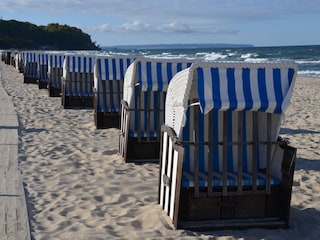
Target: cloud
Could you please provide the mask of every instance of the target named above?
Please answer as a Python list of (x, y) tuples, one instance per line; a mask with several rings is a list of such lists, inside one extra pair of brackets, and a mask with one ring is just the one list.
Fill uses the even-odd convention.
[(180, 34), (235, 34), (239, 31), (232, 29), (220, 29), (215, 27), (190, 25), (191, 24), (182, 23), (175, 21), (167, 23), (161, 25), (151, 24), (135, 20), (136, 21), (126, 23), (119, 25), (112, 26), (108, 24), (103, 24), (97, 27), (94, 27), (90, 30), (95, 31), (103, 32), (134, 33), (132, 32), (141, 33), (161, 33), (165, 34), (169, 33)]

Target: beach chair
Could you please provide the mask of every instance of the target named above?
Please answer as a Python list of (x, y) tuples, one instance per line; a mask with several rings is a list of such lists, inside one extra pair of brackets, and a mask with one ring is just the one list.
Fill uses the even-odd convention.
[(24, 83), (32, 83), (36, 84), (38, 79), (38, 53), (36, 52), (27, 52), (25, 53), (24, 66), (24, 72), (23, 70), (24, 76)]
[(133, 161), (159, 161), (160, 128), (162, 123), (164, 123), (164, 109), (167, 87), (172, 77), (178, 72), (190, 66), (192, 61), (180, 59), (163, 59), (141, 58), (134, 61), (129, 67), (125, 75), (124, 86), (124, 95), (121, 104), (120, 141), (119, 139), (119, 152), (126, 162)]
[(38, 85), (39, 89), (45, 89), (47, 88), (48, 78), (48, 53), (42, 52), (38, 54)]
[(15, 63), (16, 61), (15, 65), (16, 69), (20, 72), (18, 73), (23, 73), (23, 70), (24, 66), (23, 68), (24, 56), (24, 52), (17, 52), (15, 56)]
[(296, 149), (289, 146), (288, 142), (278, 136), (283, 115), (289, 104), (297, 70), (295, 63), (278, 61), (273, 63), (199, 63), (175, 75), (168, 88), (165, 111), (165, 123), (162, 127), (161, 138), (159, 188), (159, 203), (164, 211), (166, 218), (176, 228), (196, 230), (262, 228), (288, 227), (289, 221), (291, 195), (296, 153)]
[(50, 97), (60, 97), (61, 95), (62, 78), (63, 74), (63, 63), (65, 56), (64, 54), (60, 53), (50, 53), (48, 57), (48, 92)]
[(93, 73), (95, 57), (87, 55), (66, 55), (64, 61), (63, 68), (61, 101), (63, 108), (93, 108), (93, 80), (94, 82)]
[(105, 56), (101, 57), (97, 57), (95, 61), (94, 72), (93, 102), (94, 112), (94, 121), (97, 129), (103, 128), (114, 127), (119, 127), (120, 117), (120, 111), (121, 101), (123, 97), (123, 86), (124, 76), (126, 71), (128, 67), (134, 59), (134, 57), (126, 56)]

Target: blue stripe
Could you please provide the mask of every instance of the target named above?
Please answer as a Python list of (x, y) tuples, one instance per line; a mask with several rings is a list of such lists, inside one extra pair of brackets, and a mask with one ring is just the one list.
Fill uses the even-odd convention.
[(238, 109), (237, 108), (237, 102), (235, 86), (235, 74), (234, 76), (235, 69), (233, 68), (228, 68), (227, 71), (228, 90), (228, 94), (230, 105), (229, 109), (232, 110)]
[(243, 90), (245, 101), (245, 110), (251, 110), (253, 106), (253, 100), (251, 92), (250, 75), (250, 69), (248, 68), (244, 68), (242, 72), (243, 84)]
[(222, 104), (220, 90), (220, 80), (219, 69), (217, 68), (211, 68), (212, 87), (213, 96), (214, 108), (216, 110), (222, 109), (221, 108)]
[[(138, 75), (138, 79), (139, 87), (140, 91), (142, 88), (142, 69), (141, 64), (142, 64), (141, 62), (137, 62), (137, 66), (138, 72), (137, 70)], [(136, 93), (135, 95), (136, 97), (138, 93)], [(137, 104), (136, 106), (138, 106)], [(137, 109), (136, 107), (135, 109)]]
[(89, 73), (92, 73), (93, 71), (92, 66), (93, 68), (93, 58), (91, 57), (89, 57)]
[(151, 62), (147, 62), (146, 65), (147, 82), (147, 91), (151, 91), (153, 86), (152, 79), (152, 64)]
[(120, 69), (120, 79), (118, 80), (124, 80), (124, 68), (123, 59), (119, 59)]
[[(116, 59), (112, 59), (112, 65), (113, 75), (113, 79), (111, 80), (116, 80), (117, 78), (117, 72), (116, 65), (117, 67), (116, 63)], [(113, 93), (112, 91), (111, 93)]]
[(107, 80), (110, 79), (109, 66), (109, 60), (107, 59), (104, 60), (105, 70), (105, 78), (103, 78)]
[(260, 96), (261, 106), (259, 110), (259, 111), (264, 112), (268, 108), (269, 104), (268, 98), (267, 96), (266, 79), (265, 73), (265, 69), (259, 68), (258, 71), (258, 82), (259, 92)]
[(169, 83), (173, 76), (172, 71), (172, 63), (167, 63), (167, 79), (166, 80), (168, 84), (169, 84)]
[(201, 68), (197, 68), (198, 82), (198, 91), (199, 99), (202, 112), (204, 110), (206, 106), (205, 95), (205, 85), (203, 69)]
[(163, 84), (162, 69), (162, 64), (158, 62), (156, 65), (157, 69), (157, 78), (158, 86), (158, 90), (163, 90)]
[(276, 68), (278, 69), (273, 69), (273, 77), (274, 89), (276, 101), (276, 107), (274, 111), (274, 113), (276, 113), (280, 114), (281, 112), (281, 106), (283, 99), (282, 92), (281, 77), (281, 73), (280, 69)]
[(288, 78), (289, 86), (291, 86), (293, 80), (294, 72), (295, 72), (294, 69), (290, 68), (288, 70)]
[(181, 71), (182, 69), (182, 63), (177, 63), (177, 72)]

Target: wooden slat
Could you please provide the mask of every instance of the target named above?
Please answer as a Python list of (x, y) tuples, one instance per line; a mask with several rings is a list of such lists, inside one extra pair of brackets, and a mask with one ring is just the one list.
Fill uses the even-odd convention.
[(208, 143), (208, 182), (208, 186), (207, 193), (208, 191), (208, 196), (213, 196), (213, 190), (212, 192), (213, 182), (213, 161), (218, 161), (218, 159), (214, 159), (213, 154), (213, 111), (211, 111), (208, 115), (208, 122), (209, 120), (208, 126), (208, 130), (207, 132), (209, 145)]
[(225, 197), (227, 194), (227, 177), (228, 169), (227, 165), (228, 157), (228, 119), (228, 112), (223, 112), (223, 143), (224, 141), (223, 148), (223, 157), (222, 176), (222, 192)]
[(258, 192), (257, 191), (257, 169), (258, 151), (258, 143), (257, 145), (258, 139), (258, 114), (257, 112), (253, 112), (253, 116), (252, 114), (253, 120), (252, 130), (253, 136), (253, 141), (254, 143), (252, 149), (252, 188), (254, 193)]
[[(270, 194), (271, 190), (271, 169), (271, 153), (272, 145), (270, 144), (268, 144), (267, 147), (266, 172), (266, 193), (269, 194)], [(271, 141), (272, 121), (272, 118), (271, 113), (267, 113), (267, 141)]]
[(238, 154), (238, 162), (237, 160), (238, 165), (237, 169), (238, 173), (237, 179), (238, 187), (238, 194), (242, 194), (242, 183), (243, 175), (242, 177), (243, 165), (243, 147), (242, 143), (243, 139), (243, 112), (239, 111), (238, 114), (238, 139), (239, 145), (237, 146)]

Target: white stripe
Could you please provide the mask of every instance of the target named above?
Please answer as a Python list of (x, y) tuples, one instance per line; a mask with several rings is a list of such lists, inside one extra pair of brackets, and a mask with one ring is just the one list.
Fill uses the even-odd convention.
[(172, 174), (171, 183), (171, 193), (170, 206), (170, 211), (169, 215), (172, 220), (173, 220), (175, 205), (175, 201), (176, 183), (177, 174), (178, 162), (178, 152), (176, 151), (174, 151), (173, 164)]
[[(169, 150), (168, 159), (168, 164), (167, 169), (170, 171), (167, 171), (167, 175), (170, 179), (171, 177), (171, 170), (173, 158), (172, 155), (172, 142), (170, 138), (169, 141), (169, 145), (168, 152)], [(169, 206), (169, 198), (170, 190), (171, 190), (170, 188), (166, 188), (165, 199), (165, 205), (164, 209), (168, 214)]]
[(163, 135), (163, 140), (162, 147), (163, 145), (162, 154), (162, 163), (161, 167), (160, 184), (160, 204), (163, 208), (163, 202), (165, 186), (163, 184), (162, 178), (165, 173), (166, 158), (167, 150), (167, 145), (168, 135), (165, 131)]
[(254, 111), (258, 110), (261, 106), (261, 100), (259, 92), (258, 81), (258, 69), (256, 68), (252, 68), (254, 69), (250, 69), (250, 89), (252, 97), (253, 103), (253, 105), (252, 110)]
[(274, 104), (276, 103), (275, 88), (273, 78), (273, 68), (269, 69), (266, 69), (266, 80), (267, 96), (269, 104), (268, 109), (267, 107), (266, 112), (270, 112), (272, 113), (275, 109), (276, 105)]
[(242, 110), (245, 108), (245, 100), (243, 88), (243, 81), (242, 74), (243, 70), (240, 68), (235, 68), (235, 91), (237, 102), (237, 110), (241, 111)]
[(230, 105), (228, 95), (228, 84), (227, 73), (227, 69), (225, 68), (219, 68), (220, 84), (220, 96), (222, 104), (222, 106), (221, 110), (225, 110), (229, 109)]
[(212, 109), (214, 107), (213, 102), (213, 93), (212, 88), (213, 90), (212, 81), (211, 69), (207, 68), (205, 68), (204, 70), (203, 68), (204, 80), (204, 90), (206, 106), (204, 110), (203, 108), (202, 111), (204, 111), (204, 113), (206, 113)]

